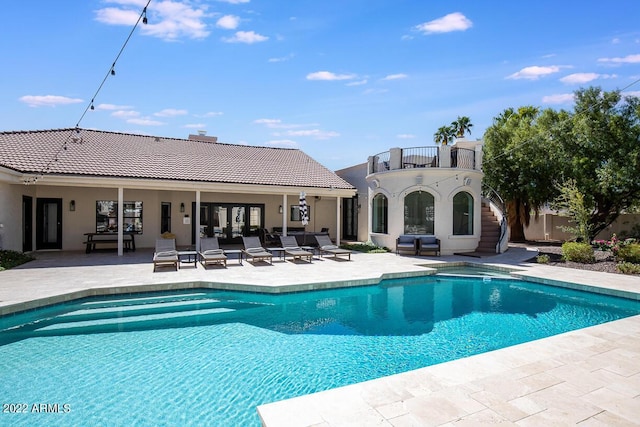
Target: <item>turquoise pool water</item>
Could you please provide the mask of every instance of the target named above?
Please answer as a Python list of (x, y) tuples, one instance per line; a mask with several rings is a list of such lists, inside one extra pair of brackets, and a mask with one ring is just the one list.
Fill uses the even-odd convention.
[(186, 425), (247, 426), (260, 424), (255, 407), (261, 404), (393, 374), (605, 322), (640, 313), (640, 302), (533, 284), (516, 280), (448, 277), (385, 281), (377, 286), (289, 294), (280, 296), (207, 290), (131, 295), (102, 299), (86, 299), (0, 319), (0, 394), (3, 404), (0, 425), (124, 425), (129, 426)]

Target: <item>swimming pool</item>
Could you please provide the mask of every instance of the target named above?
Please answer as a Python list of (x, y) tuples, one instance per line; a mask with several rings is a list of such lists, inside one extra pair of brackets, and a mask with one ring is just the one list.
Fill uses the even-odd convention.
[[(0, 373), (0, 392), (6, 404), (13, 404), (14, 413), (1, 413), (0, 421), (16, 425), (114, 425), (260, 425), (255, 407), (261, 404), (422, 367), (640, 313), (640, 302), (544, 286), (516, 280), (448, 277), (383, 281), (382, 285), (280, 295), (270, 295), (204, 290), (119, 296), (105, 299), (86, 299), (0, 319), (0, 359), (5, 367)], [(34, 413), (32, 408), (40, 403), (53, 412)]]

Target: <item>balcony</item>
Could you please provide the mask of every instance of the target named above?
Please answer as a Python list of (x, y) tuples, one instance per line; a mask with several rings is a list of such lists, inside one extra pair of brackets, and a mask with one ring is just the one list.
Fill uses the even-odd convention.
[(429, 168), (442, 168), (476, 170), (481, 170), (482, 144), (480, 141), (463, 141), (452, 146), (433, 146), (402, 148), (393, 148), (389, 151), (379, 153), (373, 156), (369, 157), (369, 162), (368, 173), (370, 174), (402, 169)]

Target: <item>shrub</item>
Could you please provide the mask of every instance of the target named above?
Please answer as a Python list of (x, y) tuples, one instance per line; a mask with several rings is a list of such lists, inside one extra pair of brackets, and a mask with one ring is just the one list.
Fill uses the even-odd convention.
[(0, 271), (12, 268), (25, 263), (34, 259), (31, 255), (25, 254), (20, 252), (8, 250), (0, 250)]
[(538, 255), (536, 258), (537, 263), (542, 264), (547, 264), (550, 262), (550, 258), (549, 255), (543, 254), (542, 255)]
[(594, 263), (595, 261), (594, 251), (591, 245), (587, 243), (565, 242), (562, 246), (562, 253), (564, 261), (569, 261), (581, 263)]
[(622, 262), (617, 264), (617, 268), (621, 273), (626, 274), (640, 274), (640, 264), (636, 264), (628, 262)]
[(636, 264), (640, 264), (640, 244), (636, 243), (632, 243), (622, 247), (618, 250), (617, 257), (618, 261), (626, 262)]
[(380, 247), (376, 245), (371, 242), (363, 243), (345, 244), (340, 246), (343, 248), (361, 252), (370, 253), (382, 253), (389, 252), (389, 249), (385, 247)]

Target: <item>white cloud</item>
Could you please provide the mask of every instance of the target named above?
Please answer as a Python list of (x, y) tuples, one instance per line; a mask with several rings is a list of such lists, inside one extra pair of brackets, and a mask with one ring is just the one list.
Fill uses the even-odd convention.
[(268, 62), (273, 63), (280, 62), (284, 62), (289, 60), (293, 58), (294, 56), (294, 54), (289, 54), (289, 55), (282, 57), (269, 58), (268, 61)]
[(544, 76), (559, 72), (561, 68), (560, 66), (554, 66), (534, 66), (526, 67), (515, 73), (507, 77), (507, 79), (523, 79), (536, 80)]
[(440, 33), (446, 33), (456, 31), (464, 31), (472, 27), (473, 23), (461, 13), (456, 12), (434, 20), (417, 25), (415, 28), (419, 31), (425, 34)]
[(347, 83), (346, 82), (346, 86), (355, 86), (364, 85), (368, 83), (367, 79), (365, 79), (363, 80), (355, 81)]
[(195, 129), (202, 129), (206, 127), (206, 125), (201, 123), (196, 123), (198, 124), (187, 124), (183, 126), (184, 128)]
[(240, 18), (236, 16), (232, 15), (225, 15), (218, 19), (216, 23), (216, 26), (220, 28), (234, 30), (232, 29), (236, 29), (239, 26)]
[[(151, 5), (147, 10), (148, 25), (140, 23), (139, 27), (142, 34), (148, 35), (169, 41), (173, 41), (183, 38), (201, 39), (207, 37), (210, 33), (204, 19), (209, 16), (206, 12), (208, 6), (200, 3), (196, 5), (186, 0), (165, 0)], [(108, 3), (115, 3), (120, 7), (108, 7), (96, 10), (96, 20), (109, 25), (120, 25), (131, 26), (136, 23), (146, 2), (137, 0), (107, 0)]]
[(130, 110), (119, 110), (112, 113), (111, 112), (111, 116), (118, 118), (126, 119), (127, 118), (134, 118), (140, 116), (140, 113), (136, 111)]
[(283, 140), (273, 140), (266, 142), (267, 147), (268, 146), (276, 147), (289, 148), (296, 148), (298, 147), (298, 143), (292, 140), (285, 139)]
[(35, 95), (27, 95), (19, 98), (19, 102), (20, 101), (26, 104), (31, 107), (39, 107), (46, 106), (53, 107), (61, 105), (66, 105), (80, 103), (84, 100), (77, 98), (71, 98), (63, 96), (49, 95), (41, 96)]
[(223, 115), (223, 112), (207, 112), (207, 113), (200, 115), (196, 115), (196, 117), (205, 118), (215, 117)]
[(408, 75), (401, 73), (397, 73), (399, 74), (393, 74), (385, 76), (382, 80), (396, 80), (408, 78)]
[(282, 122), (281, 121), (280, 119), (268, 119), (264, 118), (266, 119), (258, 119), (254, 120), (253, 124), (263, 124), (267, 126), (268, 127), (275, 127)]
[(165, 123), (147, 118), (133, 118), (126, 120), (127, 123), (146, 126), (155, 126), (164, 125)]
[(574, 94), (570, 93), (566, 93), (568, 94), (557, 94), (546, 96), (542, 98), (542, 102), (546, 104), (565, 104), (572, 103), (574, 100)]
[(313, 137), (317, 139), (327, 139), (340, 136), (339, 132), (329, 131), (324, 131), (317, 129), (311, 129), (309, 130), (291, 130), (286, 132), (286, 135), (290, 136)]
[(309, 73), (306, 77), (307, 80), (335, 81), (340, 80), (350, 80), (356, 78), (356, 75), (352, 74), (336, 74), (332, 72), (326, 71), (319, 71), (317, 72)]
[(105, 110), (109, 111), (118, 110), (129, 110), (133, 108), (132, 106), (123, 106), (119, 105), (102, 103), (96, 106), (95, 107), (96, 110)]
[(232, 4), (241, 4), (248, 3), (251, 1), (249, 0), (217, 0), (219, 1)]
[(269, 37), (258, 34), (253, 31), (237, 31), (233, 37), (223, 38), (224, 41), (230, 43), (242, 43), (251, 44), (268, 40)]
[(609, 74), (587, 73), (576, 73), (565, 76), (559, 80), (562, 82), (568, 84), (584, 84), (597, 79), (608, 79), (618, 77), (614, 74), (610, 75)]
[(400, 134), (396, 135), (396, 138), (401, 139), (412, 139), (416, 137), (415, 135), (411, 134)]
[(624, 57), (603, 58), (599, 58), (597, 62), (610, 63), (618, 64), (629, 63), (640, 63), (640, 54), (635, 54), (633, 55), (628, 55)]
[(189, 111), (182, 109), (165, 109), (158, 112), (154, 113), (154, 116), (161, 117), (173, 117), (187, 115)]

